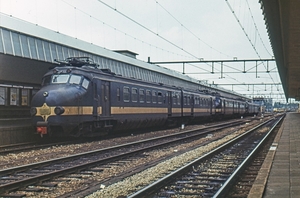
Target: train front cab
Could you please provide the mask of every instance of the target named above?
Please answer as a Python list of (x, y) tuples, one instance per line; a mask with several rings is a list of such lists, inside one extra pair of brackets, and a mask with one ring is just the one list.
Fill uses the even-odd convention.
[(54, 68), (53, 73), (48, 73), (43, 79), (43, 86), (35, 95), (32, 100), (31, 112), (33, 125), (36, 129), (36, 132), (42, 136), (47, 135), (63, 136), (68, 135), (77, 127), (79, 123), (83, 122), (91, 119), (92, 109), (90, 102), (91, 89), (89, 85), (90, 84), (90, 80), (79, 73), (70, 73), (62, 69), (58, 73)]
[(215, 117), (213, 118), (219, 120), (224, 118), (225, 106), (225, 99), (219, 96), (216, 96), (214, 99), (214, 103), (213, 107), (214, 111), (213, 117)]

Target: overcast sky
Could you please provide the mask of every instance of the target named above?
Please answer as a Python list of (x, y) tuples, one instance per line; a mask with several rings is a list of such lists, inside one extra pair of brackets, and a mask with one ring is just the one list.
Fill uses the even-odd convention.
[[(139, 54), (136, 58), (146, 61), (149, 56), (153, 62), (158, 61), (206, 60), (241, 59), (268, 59), (273, 58), (273, 54), (262, 13), (258, 0), (134, 0), (43, 0), (0, 0), (0, 12), (11, 15), (15, 17), (88, 42), (112, 50), (129, 50)], [(255, 73), (256, 67), (255, 62), (246, 64), (246, 74), (242, 73), (244, 63), (226, 63), (223, 68), (224, 74), (222, 79), (219, 72), (221, 68), (220, 64), (214, 64), (215, 74), (211, 74), (212, 64), (186, 64), (186, 73), (194, 78), (216, 84), (280, 83), (280, 79), (277, 73), (271, 73), (277, 70), (275, 62), (270, 62), (269, 65), (258, 63), (258, 70), (264, 73)], [(283, 93), (281, 86), (256, 86), (240, 85), (222, 87), (250, 96), (254, 94), (277, 98), (279, 93)], [(178, 65), (161, 65), (182, 72), (182, 64)], [(265, 72), (269, 66), (270, 73)], [(279, 98), (285, 99), (280, 94)]]

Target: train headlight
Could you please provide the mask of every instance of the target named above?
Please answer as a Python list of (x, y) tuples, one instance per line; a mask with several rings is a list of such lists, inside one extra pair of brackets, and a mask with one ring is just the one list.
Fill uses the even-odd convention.
[(54, 111), (56, 115), (60, 115), (64, 113), (64, 111), (65, 111), (63, 107), (59, 106), (55, 107)]
[(35, 107), (31, 107), (30, 112), (31, 116), (35, 116), (37, 113), (37, 109)]

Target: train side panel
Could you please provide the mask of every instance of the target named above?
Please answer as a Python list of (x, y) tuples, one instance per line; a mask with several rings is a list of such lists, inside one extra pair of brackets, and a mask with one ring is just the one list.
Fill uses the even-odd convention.
[(167, 120), (169, 111), (169, 107), (170, 101), (169, 93), (166, 89), (162, 89), (158, 86), (146, 86), (146, 84), (135, 84), (128, 82), (111, 82), (111, 96), (112, 100), (111, 104), (111, 114), (116, 122), (114, 126), (114, 130), (119, 130), (139, 128), (143, 128), (156, 126), (160, 126), (164, 125)]

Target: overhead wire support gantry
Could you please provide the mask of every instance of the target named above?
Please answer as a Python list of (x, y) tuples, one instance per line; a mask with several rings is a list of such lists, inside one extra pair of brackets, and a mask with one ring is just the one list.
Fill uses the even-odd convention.
[[(270, 73), (269, 64), (270, 61), (275, 61), (275, 59), (245, 59), (221, 60), (207, 60), (199, 59), (201, 60), (183, 61), (161, 61), (151, 62), (149, 58), (148, 61), (148, 63), (155, 64), (182, 64), (182, 73), (184, 74), (188, 74), (185, 70), (185, 64), (195, 64), (193, 63), (211, 64), (211, 71), (210, 73), (214, 74), (215, 72), (215, 63), (220, 64), (221, 66), (221, 71), (220, 69), (221, 77), (222, 79), (224, 72), (225, 74), (223, 67), (224, 67), (224, 63), (233, 63), (242, 62), (244, 63), (242, 72), (240, 73), (251, 73), (248, 71), (246, 71), (246, 62), (255, 62), (255, 70), (256, 76), (258, 79), (258, 75), (257, 74), (259, 73), (258, 68), (258, 63), (261, 62), (266, 62), (267, 67), (266, 68), (266, 73)], [(194, 72), (190, 74), (198, 74)]]

